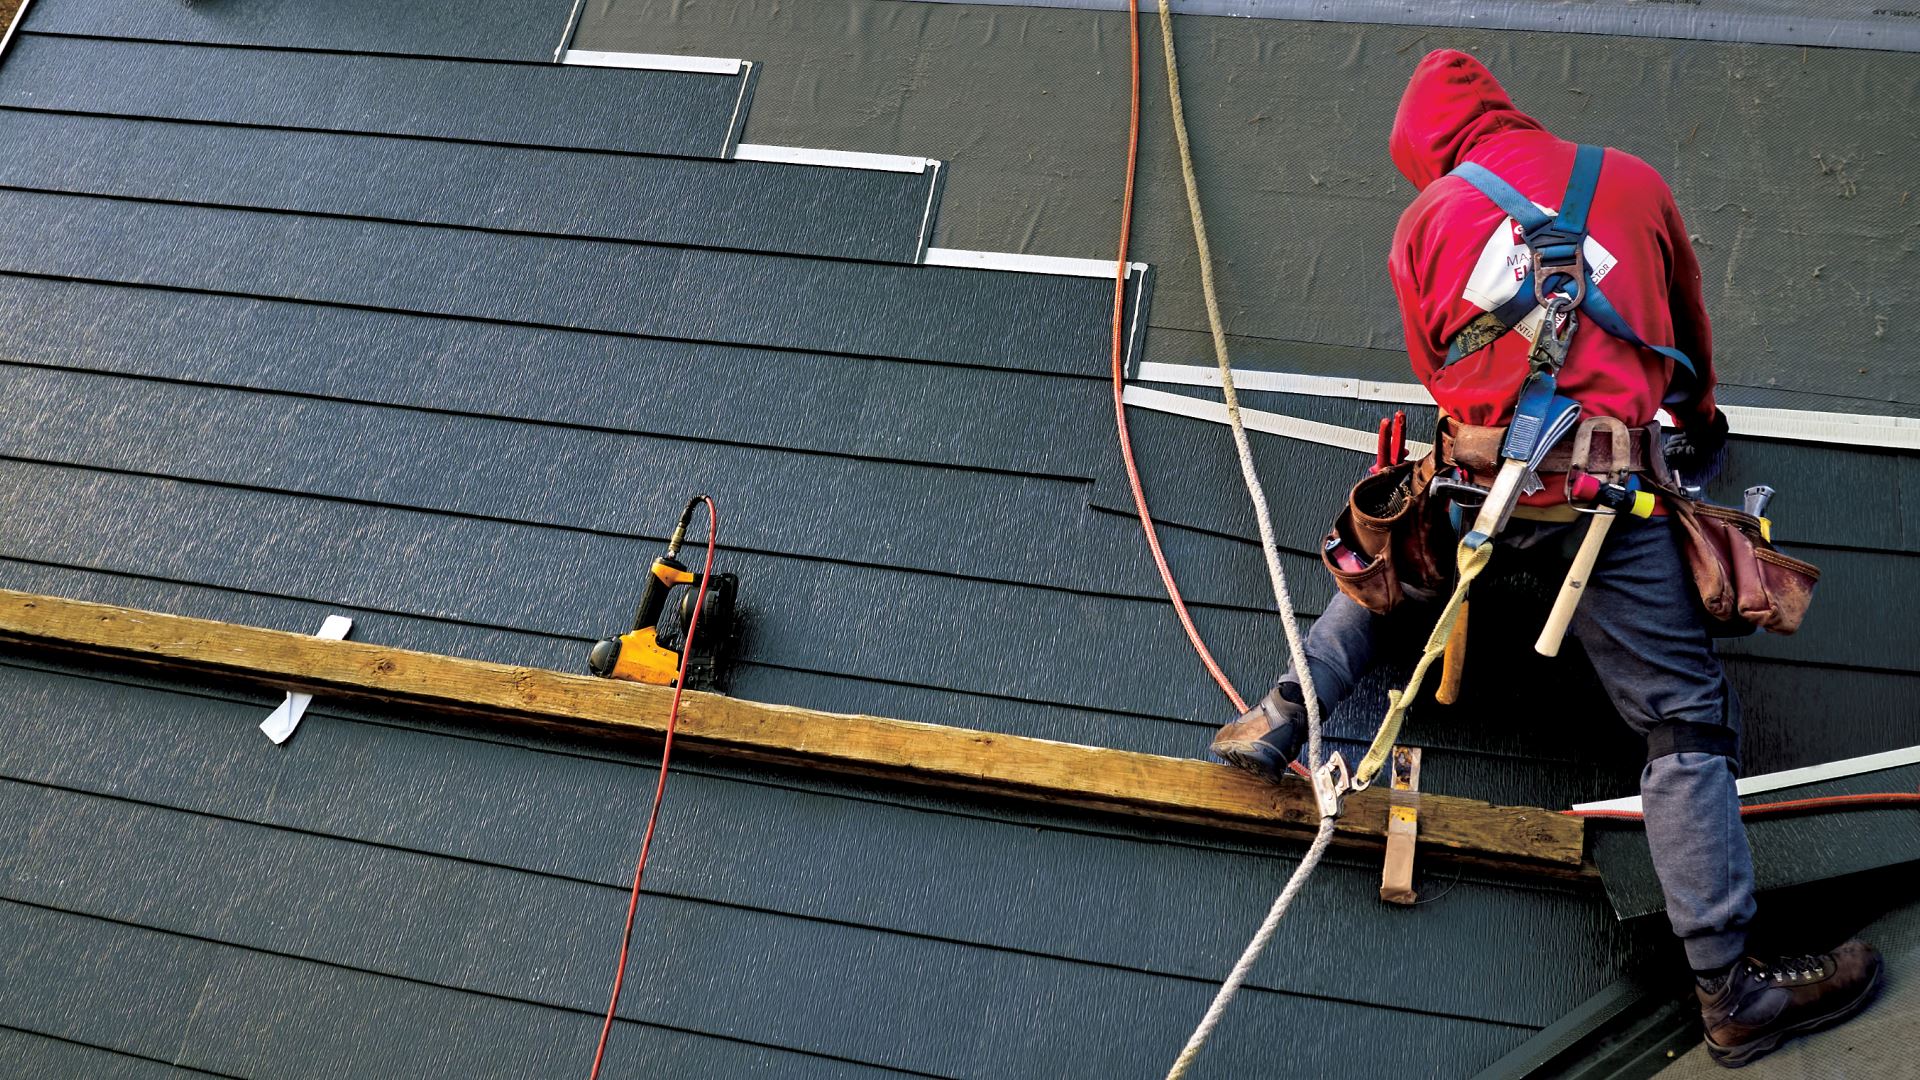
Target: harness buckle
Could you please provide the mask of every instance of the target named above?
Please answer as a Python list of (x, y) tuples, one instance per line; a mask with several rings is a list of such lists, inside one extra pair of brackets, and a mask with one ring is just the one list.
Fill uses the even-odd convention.
[(1552, 310), (1552, 300), (1559, 295), (1567, 296), (1566, 308), (1576, 308), (1585, 300), (1587, 272), (1583, 249), (1584, 237), (1549, 227), (1524, 238), (1532, 256), (1534, 289), (1537, 297)]
[(1342, 812), (1342, 799), (1353, 787), (1351, 773), (1341, 754), (1336, 751), (1310, 775), (1322, 819), (1339, 817)]

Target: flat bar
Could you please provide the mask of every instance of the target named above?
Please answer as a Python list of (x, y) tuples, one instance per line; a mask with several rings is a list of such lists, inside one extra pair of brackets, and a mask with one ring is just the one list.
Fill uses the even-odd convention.
[[(1243, 390), (1291, 393), (1306, 396), (1359, 398), (1359, 381), (1353, 378), (1310, 375), (1247, 369), (1233, 369), (1233, 377), (1236, 387)], [(1223, 382), (1219, 367), (1146, 361), (1140, 364), (1134, 378), (1140, 381), (1212, 387), (1221, 387)]]
[(721, 58), (677, 55), (590, 51), (569, 49), (563, 55), (561, 62), (566, 65), (728, 75), (739, 75), (745, 62), (736, 58)]
[[(683, 704), (678, 737), (687, 749), (716, 756), (817, 769), (1054, 806), (1066, 805), (1149, 819), (1302, 839), (1316, 830), (1318, 818), (1310, 785), (1293, 779), (1276, 786), (1218, 764), (884, 718), (833, 714), (689, 691)], [(456, 715), (485, 723), (654, 738), (663, 736), (672, 692), (665, 688), (437, 655), (0, 589), (0, 642), (35, 650), (101, 657), (268, 687)], [(1422, 799), (1422, 843), (1465, 857), (1567, 877), (1583, 874), (1584, 830), (1581, 820), (1550, 811), (1427, 795)], [(1373, 788), (1350, 797), (1340, 824), (1341, 840), (1379, 849), (1384, 839), (1389, 793)]]
[[(1235, 368), (1232, 375), (1237, 389), (1295, 394), (1305, 396), (1378, 401), (1433, 406), (1435, 401), (1422, 384)], [(1153, 362), (1142, 362), (1133, 378), (1137, 381), (1212, 387), (1221, 387), (1222, 381), (1217, 365)]]

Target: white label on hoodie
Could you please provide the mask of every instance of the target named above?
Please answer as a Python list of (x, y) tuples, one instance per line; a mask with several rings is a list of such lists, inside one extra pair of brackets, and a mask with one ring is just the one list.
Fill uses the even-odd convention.
[[(1524, 241), (1520, 227), (1509, 217), (1505, 217), (1488, 239), (1463, 291), (1463, 298), (1485, 311), (1493, 311), (1516, 295), (1521, 285), (1531, 274), (1531, 254)], [(1616, 258), (1589, 234), (1583, 245), (1583, 251), (1594, 283), (1602, 281), (1616, 264)], [(1534, 340), (1545, 311), (1537, 306), (1514, 328), (1530, 341)], [(1553, 215), (1558, 212), (1540, 205), (1544, 214)]]

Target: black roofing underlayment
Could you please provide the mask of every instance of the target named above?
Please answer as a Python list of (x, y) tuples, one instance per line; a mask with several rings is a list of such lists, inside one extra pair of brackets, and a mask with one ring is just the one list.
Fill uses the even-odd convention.
[[(34, 932), (2, 935), (11, 985), (38, 985), (45, 965), (84, 969), (72, 997), (139, 993), (142, 979), (201, 981), (194, 964), (243, 969), (217, 981), (218, 994), (259, 994), (254, 978), (303, 986), (322, 959), (335, 968), (261, 1041), (259, 1018), (200, 1019), (188, 1033), (150, 1012), (130, 1018), (111, 997), (58, 1033), (91, 1044), (172, 1056), (194, 1067), (273, 1076), (347, 1039), (372, 1037), (367, 1012), (417, 1008), (426, 1033), (472, 1025), (477, 1046), (502, 1058), (470, 1075), (549, 1075), (569, 1067), (606, 984), (606, 927), (622, 906), (633, 838), (606, 824), (645, 815), (646, 761), (572, 744), (420, 726), (400, 718), (321, 711), (283, 752), (260, 753), (251, 725), (270, 703), (259, 695), (185, 696), (132, 678), (8, 670), (22, 737), (0, 753), (8, 846), (48, 872), (10, 885), (6, 916)], [(1179, 838), (886, 792), (856, 793), (814, 780), (694, 765), (680, 772), (670, 819), (693, 842), (662, 845), (650, 870), (637, 963), (623, 1016), (707, 1035), (693, 1049), (656, 1048), (660, 1033), (637, 1029), (625, 1054), (682, 1055), (687, 1075), (734, 1075), (708, 1046), (716, 1039), (783, 1048), (776, 1075), (842, 1075), (824, 1054), (937, 1075), (1035, 1075), (1070, 1062), (1072, 1075), (1124, 1075), (1179, 1034), (1290, 860), (1259, 845)], [(1289, 1031), (1285, 1048), (1251, 1040), (1215, 1059), (1230, 1072), (1339, 1053), (1344, 1024), (1392, 1022), (1422, 1039), (1381, 1059), (1418, 1069), (1433, 1046), (1471, 1061), (1551, 1018), (1564, 971), (1502, 975), (1506, 960), (1463, 939), (1408, 955), (1386, 921), (1409, 914), (1376, 904), (1377, 869), (1337, 860), (1320, 881), (1328, 902), (1301, 910), (1300, 933), (1338, 946), (1273, 957), (1256, 972), (1245, 1005), (1250, 1031)], [(1469, 878), (1429, 908), (1541, 949), (1582, 949), (1582, 970), (1606, 970), (1628, 945), (1621, 930), (1577, 892), (1515, 890)], [(67, 1016), (64, 1002), (0, 989), (0, 1023), (32, 1029)], [(361, 1072), (380, 1076), (420, 1049), (373, 1043)], [(1153, 911), (1169, 923), (1151, 933), (1119, 932), (1113, 917)], [(90, 982), (162, 949), (151, 969), (108, 988)], [(327, 999), (336, 980), (370, 1003), (344, 1015)], [(1240, 919), (1196, 917), (1194, 886), (1205, 882), (1205, 907), (1239, 912)], [(1352, 980), (1354, 968), (1404, 973), (1411, 981)], [(1463, 1003), (1452, 978), (1499, 988)], [(464, 1046), (424, 1075), (460, 1075)]]
[[(1416, 63), (1432, 48), (1468, 49), (1486, 61), (1521, 106), (1562, 136), (1632, 151), (1663, 172), (1696, 239), (1723, 380), (1786, 395), (1783, 407), (1920, 416), (1920, 375), (1900, 328), (1920, 322), (1920, 280), (1910, 270), (1920, 213), (1920, 92), (1913, 53), (1513, 31), (1488, 18), (1478, 27), (1194, 17), (1176, 19), (1182, 82), (1227, 329), (1246, 338), (1380, 353), (1379, 366), (1405, 374), (1400, 325), (1384, 270), (1393, 225), (1414, 192), (1386, 154), (1396, 103)], [(950, 161), (938, 240), (944, 246), (1111, 258), (1126, 155), (1128, 37), (1125, 11), (861, 0), (825, 6), (757, 0), (715, 5), (659, 0), (586, 5), (576, 43), (581, 48), (751, 57), (764, 63), (747, 141), (923, 155)], [(1199, 332), (1198, 340), (1148, 360), (1210, 363), (1194, 248), (1168, 113), (1158, 31), (1149, 3), (1142, 63), (1143, 125), (1133, 256), (1157, 266), (1154, 327)], [(1580, 21), (1602, 5), (1491, 2), (1475, 16), (1519, 11)], [(1695, 5), (1606, 4), (1648, 21), (1697, 17)], [(1920, 24), (1911, 4), (1877, 5), (1889, 23)], [(1469, 4), (1398, 4), (1428, 18)], [(1297, 369), (1325, 375), (1361, 374), (1346, 363)], [(1325, 3), (1318, 18), (1366, 18)]]
[[(1577, 5), (1531, 3), (1524, 0), (1431, 0), (1415, 6), (1400, 0), (1348, 0), (1336, 6), (1321, 0), (1171, 0), (1170, 9), (1178, 14), (1344, 22), (1382, 23), (1415, 27), (1468, 27), (1509, 31), (1544, 31), (1710, 41), (1920, 51), (1920, 11), (1879, 6), (1878, 0), (1699, 0), (1657, 5), (1629, 0), (1588, 0)], [(1125, 10), (1125, 0), (1006, 0), (1030, 6)]]
[[(547, 66), (570, 4), (34, 1), (0, 79), (0, 585), (310, 633), (328, 612), (351, 615), (355, 640), (574, 671), (589, 641), (626, 625), (644, 568), (687, 494), (710, 491), (722, 509), (721, 568), (743, 576), (740, 697), (1197, 757), (1227, 709), (1185, 645), (1147, 561), (1113, 450), (1108, 280), (912, 265), (934, 221), (940, 245), (1109, 258), (1116, 119), (1110, 15), (860, 2), (858, 31), (827, 11), (740, 7), (724, 33), (698, 7), (589, 3), (577, 46), (753, 59), (759, 90), (738, 77)], [(0, 884), (0, 1075), (510, 1077), (585, 1074), (655, 762), (624, 747), (343, 709), (321, 698), (291, 743), (273, 748), (253, 729), (275, 702), (250, 690), (0, 657), (0, 848), (15, 856)], [(948, 798), (809, 775), (689, 761), (673, 780), (609, 1075), (1050, 1077), (1151, 1075), (1174, 1053), (1297, 857), (1297, 846)], [(1336, 855), (1201, 1062), (1201, 1076), (1313, 1075), (1350, 1059), (1411, 1075), (1466, 1076), (1669, 949), (1655, 920), (1617, 923), (1598, 890), (1422, 866), (1419, 908), (1380, 905), (1377, 861)], [(1748, 766), (1775, 769), (1917, 742), (1910, 634), (1857, 632), (1913, 605), (1912, 455), (1745, 443), (1735, 483), (1774, 482), (1781, 535), (1829, 572), (1804, 635), (1728, 650), (1748, 710)], [(1526, 654), (1540, 599), (1488, 590), (1462, 705), (1415, 715), (1426, 790), (1547, 807), (1630, 792), (1638, 755), (1576, 655), (1552, 664)], [(1228, 243), (1226, 277), (1265, 282), (1228, 312), (1237, 331), (1324, 338), (1324, 363), (1386, 356), (1368, 313), (1335, 310), (1323, 288), (1379, 287), (1380, 209), (1405, 199), (1404, 185), (1304, 191), (1289, 162), (1257, 184), (1213, 161), (1202, 170), (1219, 219), (1274, 223)], [(1209, 641), (1241, 689), (1258, 693), (1284, 654), (1223, 428), (1134, 409), (1135, 435), (1167, 550)], [(1350, 452), (1255, 436), (1305, 617), (1330, 595), (1313, 544), (1361, 461)], [(1315, 27), (1369, 70), (1292, 91), (1285, 120), (1304, 159), (1328, 152), (1311, 110), (1343, 102), (1340, 157), (1384, 168), (1377, 100), (1419, 53), (1364, 29)], [(1797, 310), (1767, 314), (1796, 342), (1842, 338), (1870, 396), (1911, 376), (1850, 335), (1912, 299), (1870, 251), (1827, 257), (1821, 287), (1862, 293), (1842, 326)], [(951, 158), (959, 201), (933, 175), (723, 160), (746, 115), (755, 141)], [(1152, 149), (1137, 253), (1187, 275), (1176, 179)], [(1161, 324), (1148, 348), (1194, 338), (1191, 285), (1135, 277), (1127, 311)], [(1710, 268), (1734, 343), (1751, 343), (1742, 275), (1782, 262), (1774, 232), (1734, 236), (1754, 257)], [(1374, 405), (1249, 394), (1255, 406), (1367, 427)], [(1364, 736), (1395, 674), (1382, 672), (1334, 720), (1336, 737)], [(1886, 508), (1857, 516), (1830, 476), (1886, 477)], [(1898, 136), (1910, 118), (1896, 93), (1866, 120)], [(1313, 206), (1352, 214), (1353, 234), (1331, 246)], [(1254, 36), (1290, 54), (1300, 28), (1268, 20)], [(1299, 64), (1222, 56), (1258, 82)], [(1744, 185), (1772, 156), (1714, 159)], [(1673, 56), (1644, 41), (1616, 51), (1643, 67)], [(1191, 19), (1227, 49), (1252, 31)], [(912, 56), (924, 77), (868, 86)], [(1846, 54), (1879, 93), (1880, 60)], [(1704, 131), (1702, 147), (1772, 145)], [(1775, 71), (1770, 51), (1722, 70)], [(1242, 100), (1216, 84), (1189, 102)], [(1906, 220), (1880, 206), (1861, 228)]]

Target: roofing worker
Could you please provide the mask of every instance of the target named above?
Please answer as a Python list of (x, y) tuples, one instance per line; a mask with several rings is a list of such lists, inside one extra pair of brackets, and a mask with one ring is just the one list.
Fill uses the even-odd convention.
[[(1840, 1022), (1866, 1006), (1880, 978), (1881, 961), (1873, 947), (1853, 940), (1821, 955), (1765, 960), (1748, 957), (1746, 928), (1755, 914), (1754, 878), (1735, 785), (1739, 709), (1710, 640), (1675, 533), (1664, 516), (1634, 522), (1623, 515), (1609, 535), (1571, 624), (1618, 712), (1649, 745), (1641, 782), (1646, 832), (1674, 930), (1696, 975), (1709, 1052), (1723, 1066), (1742, 1066), (1792, 1036)], [(1389, 263), (1413, 369), (1446, 417), (1434, 468), (1483, 482), (1499, 467), (1501, 430), (1512, 418), (1546, 312), (1534, 301), (1571, 281), (1534, 292), (1532, 245), (1488, 191), (1487, 173), (1550, 216), (1577, 202), (1576, 149), (1515, 107), (1491, 73), (1469, 54), (1434, 51), (1420, 62), (1400, 102), (1390, 144), (1392, 160), (1421, 193), (1399, 219)], [(1713, 401), (1710, 334), (1695, 256), (1669, 188), (1653, 168), (1630, 154), (1610, 149), (1580, 159), (1598, 166), (1580, 250), (1615, 319), (1584, 303), (1558, 374), (1558, 393), (1579, 402), (1586, 417), (1614, 418), (1632, 430), (1631, 471), (1702, 483), (1723, 463), (1728, 425)], [(1377, 629), (1398, 596), (1365, 607), (1343, 591), (1314, 625), (1305, 647), (1316, 690), (1328, 711), (1347, 697), (1372, 664)], [(1213, 752), (1238, 765), (1276, 777), (1297, 756), (1305, 736), (1304, 696), (1291, 672), (1254, 709), (1219, 732)], [(1565, 495), (1566, 460), (1547, 459), (1538, 471), (1545, 488), (1527, 496), (1495, 539), (1494, 561), (1562, 556), (1579, 537)], [(1664, 400), (1680, 429), (1662, 444), (1651, 425)]]

